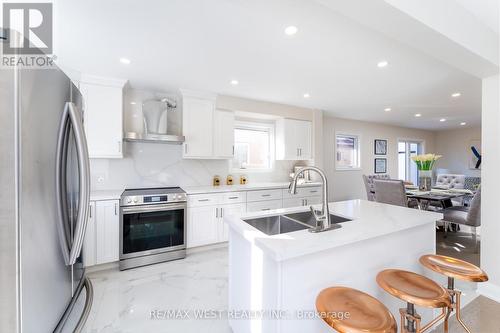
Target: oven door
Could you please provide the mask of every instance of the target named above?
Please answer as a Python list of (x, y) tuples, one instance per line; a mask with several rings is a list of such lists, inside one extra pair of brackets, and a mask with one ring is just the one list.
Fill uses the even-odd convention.
[(186, 248), (186, 203), (181, 204), (164, 204), (130, 207), (121, 207), (120, 222), (120, 259), (125, 259), (171, 251), (178, 250)]

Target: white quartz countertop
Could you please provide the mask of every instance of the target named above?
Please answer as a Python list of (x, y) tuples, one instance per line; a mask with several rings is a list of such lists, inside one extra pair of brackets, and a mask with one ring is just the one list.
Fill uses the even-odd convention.
[[(346, 201), (329, 203), (330, 213), (353, 219), (353, 221), (341, 223), (341, 228), (318, 233), (314, 233), (304, 230), (270, 236), (260, 231), (243, 221), (243, 219), (254, 218), (276, 215), (280, 215), (309, 210), (304, 207), (278, 209), (272, 211), (247, 213), (240, 216), (233, 215), (224, 217), (224, 221), (229, 225), (232, 230), (237, 232), (248, 241), (254, 244), (277, 261), (282, 261), (342, 246), (372, 238), (378, 237), (435, 222), (444, 216), (440, 213), (425, 211), (363, 200), (350, 200)], [(321, 209), (319, 204), (316, 209)]]
[[(182, 189), (188, 194), (220, 193), (221, 192), (246, 191), (253, 190), (276, 189), (283, 189), (288, 188), (290, 182), (272, 182), (268, 183), (251, 183), (243, 185), (231, 185), (209, 186), (182, 186)], [(298, 187), (302, 187), (321, 186), (321, 182), (312, 182), (308, 183), (299, 184)]]
[(91, 191), (90, 196), (90, 201), (109, 200), (116, 200), (120, 199), (121, 195), (122, 194), (124, 190), (122, 189), (118, 189), (114, 190), (101, 190)]

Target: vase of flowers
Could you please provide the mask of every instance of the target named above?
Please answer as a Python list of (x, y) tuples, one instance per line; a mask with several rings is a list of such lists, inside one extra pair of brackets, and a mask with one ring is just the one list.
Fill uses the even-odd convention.
[(423, 155), (417, 155), (412, 157), (412, 159), (416, 164), (419, 171), (419, 187), (421, 190), (428, 191), (432, 188), (432, 170), (435, 163), (438, 159), (442, 157), (441, 155), (431, 154), (425, 154)]

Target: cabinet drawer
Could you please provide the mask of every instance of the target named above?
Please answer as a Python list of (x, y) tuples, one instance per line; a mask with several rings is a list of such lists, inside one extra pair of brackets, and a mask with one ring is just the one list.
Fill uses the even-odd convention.
[(220, 204), (242, 203), (246, 202), (246, 192), (226, 192), (228, 193), (224, 193), (220, 194), (221, 198)]
[(247, 196), (247, 202), (251, 202), (269, 200), (281, 200), (282, 198), (282, 190), (280, 189), (275, 189), (271, 190), (248, 191)]
[(283, 192), (283, 198), (305, 197), (316, 196), (320, 196), (321, 194), (321, 188), (322, 187), (319, 186), (315, 187), (297, 187), (297, 194), (293, 195), (288, 192), (288, 189), (284, 189)]
[(196, 195), (189, 195), (188, 198), (188, 207), (197, 207), (215, 205), (219, 204), (220, 200), (220, 194), (198, 194)]
[(251, 202), (247, 203), (247, 212), (265, 211), (270, 210), (282, 208), (282, 200), (266, 200), (268, 201)]

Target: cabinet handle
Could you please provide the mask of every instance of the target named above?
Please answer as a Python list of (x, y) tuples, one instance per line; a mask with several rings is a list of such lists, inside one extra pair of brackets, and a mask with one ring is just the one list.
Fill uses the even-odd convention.
[(227, 198), (229, 199), (237, 199), (240, 197), (236, 196), (232, 196), (232, 197)]
[(308, 200), (306, 199), (304, 199), (305, 203), (305, 206), (309, 205), (308, 204)]
[(89, 205), (89, 218), (92, 219), (92, 205)]
[(261, 209), (261, 211), (268, 211), (272, 209), (269, 208), (263, 208), (265, 209)]
[(121, 145), (121, 141), (116, 142), (118, 143), (118, 152), (121, 153), (122, 151)]
[(210, 200), (208, 199), (200, 199), (197, 201), (202, 202), (206, 202)]
[(235, 147), (233, 144), (232, 149), (232, 154), (234, 157), (235, 151)]
[(117, 210), (117, 203), (115, 203), (114, 206), (114, 211), (115, 215), (118, 215)]
[(302, 148), (299, 148), (299, 156), (302, 156)]
[(265, 197), (269, 197), (272, 195), (268, 194), (263, 194), (260, 196)]
[(297, 156), (299, 156), (299, 148), (297, 148)]
[(188, 146), (186, 142), (184, 145), (185, 154), (189, 153), (188, 152)]
[(223, 216), (223, 208), (220, 208), (220, 218), (224, 217)]
[(310, 193), (316, 193), (319, 191), (317, 190), (311, 190)]
[(216, 208), (216, 218), (220, 217), (219, 216), (218, 211), (219, 213), (219, 208)]

